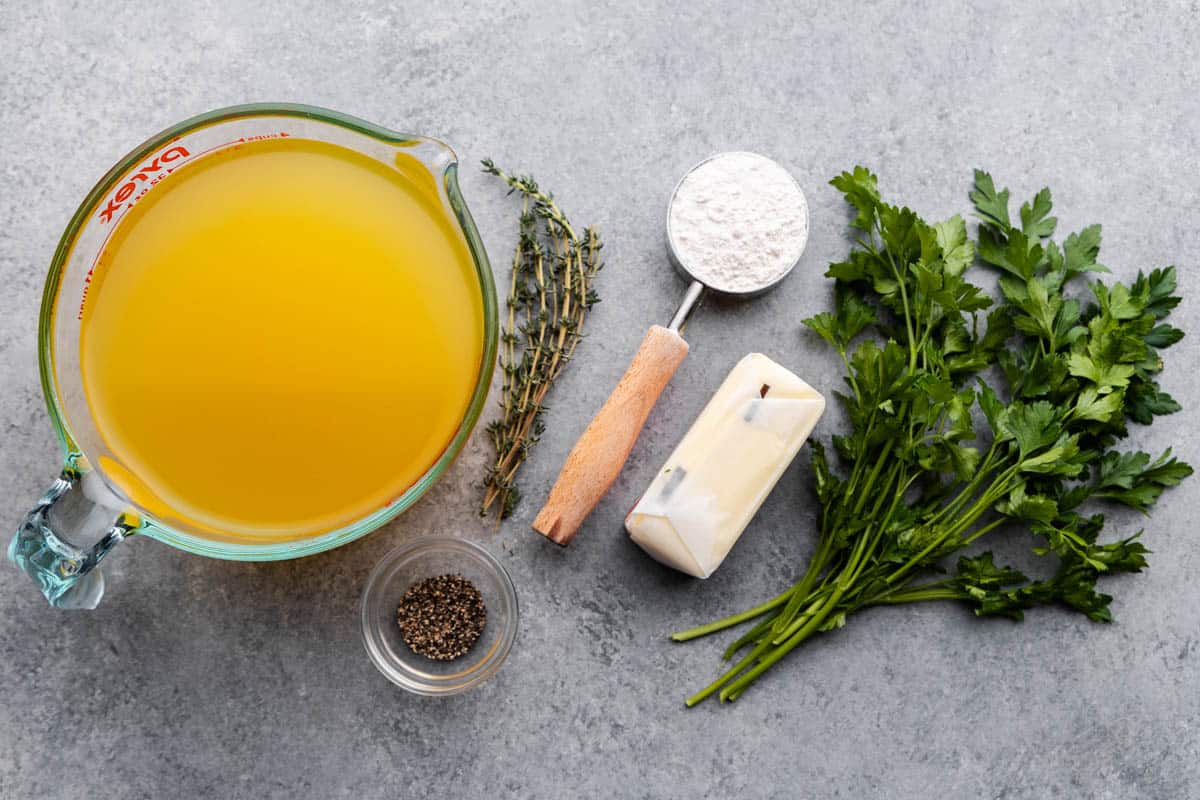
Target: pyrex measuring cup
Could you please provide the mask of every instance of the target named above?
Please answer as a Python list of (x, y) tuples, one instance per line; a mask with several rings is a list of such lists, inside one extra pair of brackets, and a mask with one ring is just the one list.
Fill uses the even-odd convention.
[[(186, 551), (217, 558), (264, 561), (293, 558), (330, 549), (373, 531), (409, 507), (437, 480), (465, 444), (485, 401), (494, 363), (497, 334), (496, 294), (486, 254), (457, 185), (457, 158), (448, 146), (434, 139), (400, 134), (333, 111), (296, 104), (234, 106), (197, 116), (160, 133), (131, 152), (94, 187), (70, 221), (54, 255), (44, 292), (39, 325), (39, 363), (48, 411), (65, 454), (61, 474), (21, 524), (9, 547), (8, 556), (35, 580), (50, 603), (63, 608), (92, 608), (100, 601), (105, 584), (97, 566), (111, 548), (132, 534), (151, 537)], [(483, 352), (475, 385), (458, 428), (440, 455), (410, 487), (378, 509), (345, 526), (286, 541), (241, 542), (222, 540), (178, 520), (187, 517), (172, 513), (170, 525), (130, 500), (98, 465), (120, 462), (101, 437), (85, 396), (80, 362), (81, 306), (92, 279), (93, 268), (112, 230), (132, 205), (151, 193), (167, 174), (201, 156), (260, 140), (284, 137), (315, 140), (350, 149), (394, 168), (400, 163), (429, 177), (444, 213), (461, 234), (474, 266), (483, 312)], [(283, 464), (277, 474), (262, 476), (264, 481), (292, 480)], [(387, 454), (380, 453), (380, 469), (387, 469)]]

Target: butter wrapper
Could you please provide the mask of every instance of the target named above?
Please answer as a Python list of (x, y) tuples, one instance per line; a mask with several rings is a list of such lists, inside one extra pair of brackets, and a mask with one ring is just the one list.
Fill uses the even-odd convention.
[(761, 354), (753, 353), (742, 359), (732, 370), (627, 517), (624, 524), (633, 541), (659, 562), (699, 578), (707, 578), (723, 561), (814, 428), (825, 408), (825, 398), (799, 377)]

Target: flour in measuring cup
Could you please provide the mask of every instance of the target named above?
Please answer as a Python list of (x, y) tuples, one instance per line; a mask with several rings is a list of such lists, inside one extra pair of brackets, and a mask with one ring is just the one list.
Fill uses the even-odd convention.
[(678, 258), (691, 275), (713, 289), (730, 292), (747, 292), (763, 288), (784, 276), (800, 257), (808, 238), (808, 208), (805, 196), (789, 173), (773, 160), (752, 153), (732, 152), (716, 156), (690, 171), (681, 182), (672, 201), (669, 214), (669, 235)]

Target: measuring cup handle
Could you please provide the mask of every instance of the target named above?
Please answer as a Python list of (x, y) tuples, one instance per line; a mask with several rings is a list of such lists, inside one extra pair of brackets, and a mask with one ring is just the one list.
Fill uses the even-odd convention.
[[(62, 609), (94, 609), (103, 597), (105, 585), (103, 575), (96, 567), (112, 548), (126, 538), (137, 526), (123, 514), (117, 513), (88, 497), (81, 486), (85, 473), (68, 462), (61, 475), (23, 520), (8, 548), (8, 558), (33, 579), (51, 605)], [(100, 537), (88, 547), (69, 542), (96, 535), (97, 529)]]
[(568, 544), (584, 520), (617, 478), (652, 408), (688, 352), (688, 343), (675, 331), (656, 325), (649, 330), (624, 375), (570, 452), (545, 504), (533, 522), (533, 529), (560, 545)]

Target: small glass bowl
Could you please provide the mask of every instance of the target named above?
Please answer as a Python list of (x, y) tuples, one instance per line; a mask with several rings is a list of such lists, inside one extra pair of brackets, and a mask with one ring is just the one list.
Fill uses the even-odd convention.
[[(428, 696), (441, 696), (461, 693), (481, 683), (496, 673), (507, 656), (516, 636), (518, 624), (518, 602), (511, 579), (498, 561), (480, 545), (458, 538), (428, 537), (409, 542), (386, 555), (369, 576), (361, 601), (361, 624), (365, 647), (374, 665), (393, 683), (413, 693)], [(441, 574), (459, 574), (479, 588), (486, 607), (487, 621), (480, 638), (465, 655), (451, 661), (436, 661), (415, 653), (403, 642), (396, 611), (405, 591), (419, 581)]]

